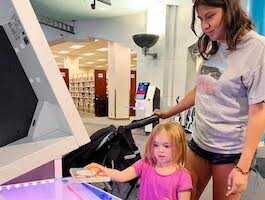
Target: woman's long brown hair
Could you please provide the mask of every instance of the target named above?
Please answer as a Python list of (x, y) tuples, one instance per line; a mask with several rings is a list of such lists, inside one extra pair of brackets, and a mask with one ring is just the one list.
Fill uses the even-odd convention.
[[(222, 8), (224, 13), (223, 18), (225, 26), (226, 36), (225, 34), (226, 41), (227, 47), (228, 45), (228, 50), (235, 50), (237, 45), (242, 37), (247, 32), (245, 31), (253, 30), (254, 26), (253, 22), (249, 18), (246, 13), (241, 7), (240, 0), (195, 0), (193, 7), (191, 29), (197, 37), (198, 36), (195, 30), (196, 13), (198, 6), (202, 5), (206, 6)], [(198, 44), (200, 55), (205, 59), (211, 55), (215, 54), (218, 50), (219, 46), (217, 41), (211, 41), (209, 37), (203, 32), (202, 35), (198, 37)]]

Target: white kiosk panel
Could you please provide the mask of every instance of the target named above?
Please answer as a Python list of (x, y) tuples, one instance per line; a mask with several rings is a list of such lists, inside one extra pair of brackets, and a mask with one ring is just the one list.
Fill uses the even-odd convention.
[(89, 137), (78, 113), (68, 90), (60, 73), (31, 5), (29, 0), (1, 0), (0, 13), (0, 46), (1, 56), (0, 60), (1, 73), (0, 90), (6, 92), (0, 102), (0, 184), (4, 183), (35, 168), (54, 160), (86, 143), (90, 141)]

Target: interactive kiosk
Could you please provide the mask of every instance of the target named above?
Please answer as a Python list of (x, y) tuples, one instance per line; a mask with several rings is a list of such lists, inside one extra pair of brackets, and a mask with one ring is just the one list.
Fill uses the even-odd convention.
[(45, 37), (38, 22), (30, 3), (28, 0), (2, 0), (0, 8), (0, 65), (1, 69), (0, 90), (2, 94), (0, 100), (1, 111), (0, 120), (0, 185), (35, 168), (54, 160), (60, 159), (62, 155), (67, 153), (90, 141), (88, 135), (74, 104), (53, 57)]
[[(157, 108), (159, 109), (160, 107), (160, 90), (155, 86), (150, 85), (150, 83), (146, 82), (139, 82), (137, 90), (135, 99), (136, 99), (135, 109), (138, 111), (138, 115), (140, 113), (141, 116), (139, 118), (147, 117), (153, 114), (153, 110)], [(152, 129), (156, 123), (155, 123), (153, 124), (152, 124), (145, 126), (145, 132), (151, 132)]]
[[(53, 57), (47, 42), (32, 8), (29, 0), (1, 0), (0, 13), (0, 66), (1, 70), (0, 87), (1, 94), (0, 103), (0, 195), (0, 199), (8, 200), (11, 199), (54, 199), (58, 200), (77, 199), (103, 199), (95, 196), (93, 191), (108, 195), (104, 192), (87, 184), (74, 184), (71, 179), (61, 179), (61, 165), (60, 161), (62, 156), (89, 142), (90, 139), (80, 117)], [(33, 182), (10, 185), (6, 185), (7, 182), (44, 165), (53, 162), (55, 163), (53, 168), (55, 179), (43, 180), (37, 180)], [(106, 199), (116, 199), (111, 197)]]

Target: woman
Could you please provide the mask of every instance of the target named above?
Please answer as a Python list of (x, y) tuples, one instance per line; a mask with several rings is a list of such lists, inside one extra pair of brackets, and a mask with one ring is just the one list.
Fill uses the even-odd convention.
[(201, 24), (202, 34), (199, 38), (198, 43), (200, 54), (204, 59), (197, 76), (196, 87), (185, 96), (182, 101), (166, 112), (156, 110), (153, 112), (163, 118), (167, 118), (187, 109), (194, 105), (196, 110), (195, 123), (193, 138), (189, 143), (188, 160), (189, 169), (192, 173), (193, 184), (194, 188), (192, 192), (192, 200), (198, 200), (209, 181), (213, 176), (213, 200), (239, 200), (242, 192), (246, 189), (249, 171), (256, 149), (262, 133), (265, 128), (265, 92), (264, 88), (265, 84), (265, 39), (252, 30), (253, 24), (242, 9), (240, 5), (240, 0), (195, 0), (193, 8), (193, 16), (191, 28), (196, 35), (194, 27), (196, 12)]

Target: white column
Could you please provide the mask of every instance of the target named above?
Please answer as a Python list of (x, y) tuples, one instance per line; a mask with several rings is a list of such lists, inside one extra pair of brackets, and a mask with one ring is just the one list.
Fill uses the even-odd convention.
[(118, 119), (129, 119), (129, 113), (130, 81), (130, 63), (131, 65), (130, 56), (130, 49), (121, 45), (117, 43), (109, 42), (108, 59), (108, 116), (109, 118)]
[[(186, 82), (188, 61), (189, 57), (188, 47), (197, 41), (197, 38), (193, 34), (190, 28), (192, 9), (192, 3), (184, 3), (177, 6), (173, 5), (168, 5), (167, 8), (166, 23), (165, 46), (165, 62), (164, 66), (163, 87), (163, 102), (162, 108), (165, 109), (174, 105), (175, 105), (177, 96), (184, 96), (186, 92)], [(188, 12), (191, 15), (187, 15)]]
[(79, 69), (79, 58), (76, 56), (66, 56), (64, 60), (64, 68), (68, 68), (69, 70), (69, 76), (70, 78), (74, 75), (72, 74), (76, 74), (81, 73)]

